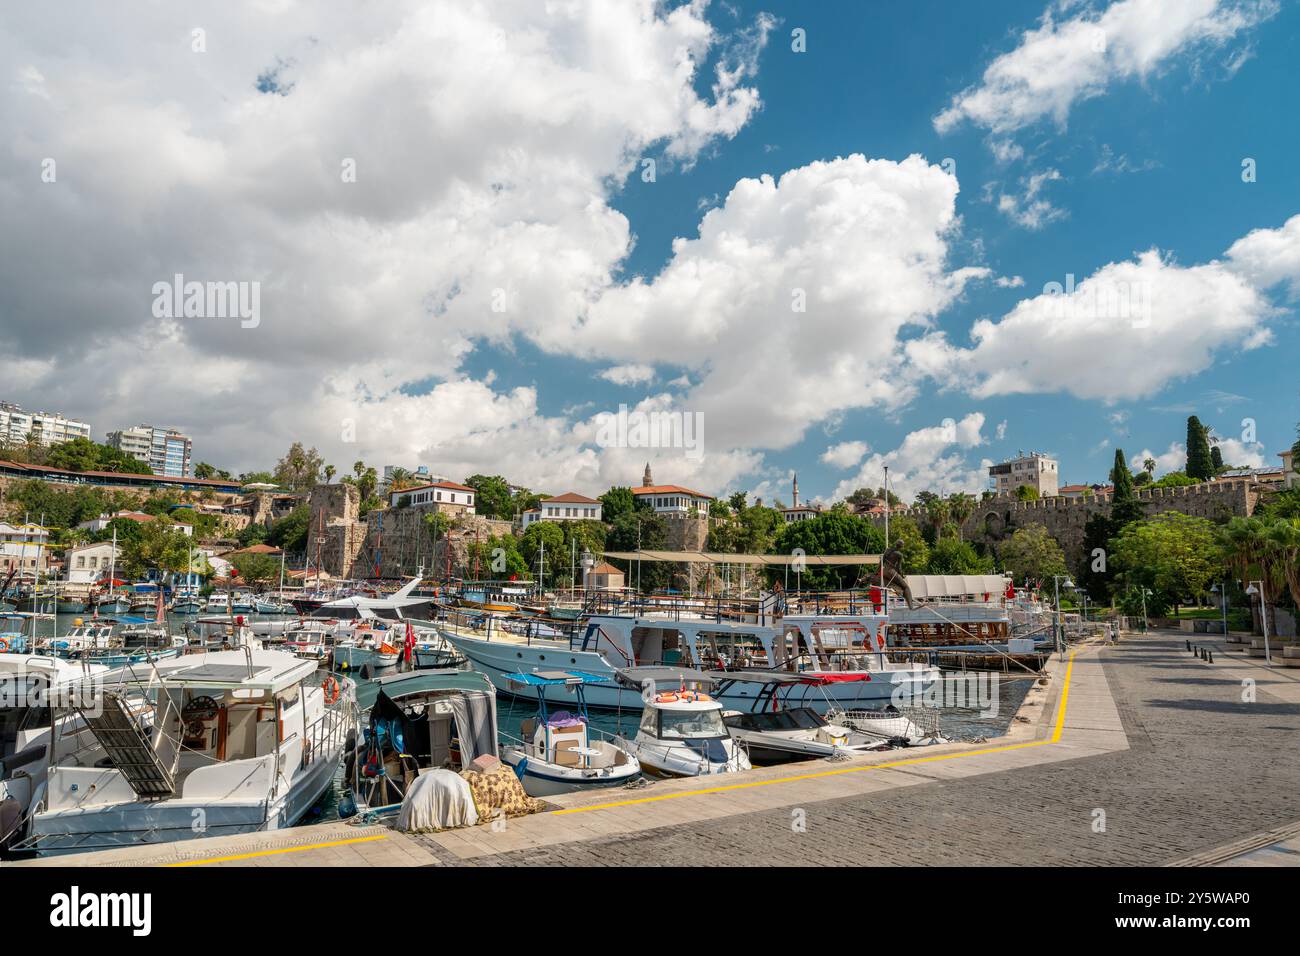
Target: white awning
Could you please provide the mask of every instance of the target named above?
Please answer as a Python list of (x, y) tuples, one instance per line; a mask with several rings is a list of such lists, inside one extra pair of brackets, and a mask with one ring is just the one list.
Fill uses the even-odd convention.
[(905, 577), (914, 597), (918, 599), (948, 597), (977, 596), (982, 598), (985, 593), (992, 595), (1000, 595), (1005, 592), (1009, 579), (1003, 575), (910, 575)]

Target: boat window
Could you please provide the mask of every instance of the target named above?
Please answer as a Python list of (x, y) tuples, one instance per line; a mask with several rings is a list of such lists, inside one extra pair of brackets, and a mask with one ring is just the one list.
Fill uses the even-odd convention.
[(657, 711), (649, 706), (643, 709), (640, 725), (640, 731), (651, 737), (657, 737)]
[(660, 739), (694, 739), (729, 736), (722, 720), (720, 709), (710, 709), (704, 710), (678, 711), (660, 710)]

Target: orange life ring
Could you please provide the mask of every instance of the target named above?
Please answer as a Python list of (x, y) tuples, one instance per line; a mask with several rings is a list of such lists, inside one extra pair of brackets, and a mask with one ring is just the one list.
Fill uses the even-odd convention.
[(674, 692), (664, 692), (656, 695), (655, 699), (656, 703), (669, 703), (676, 702), (680, 699), (680, 695)]
[(325, 678), (321, 685), (324, 692), (326, 705), (333, 705), (341, 698), (341, 690), (338, 680), (332, 676)]
[(9, 650), (9, 644), (8, 639), (4, 638), (0, 638), (0, 652), (5, 652)]

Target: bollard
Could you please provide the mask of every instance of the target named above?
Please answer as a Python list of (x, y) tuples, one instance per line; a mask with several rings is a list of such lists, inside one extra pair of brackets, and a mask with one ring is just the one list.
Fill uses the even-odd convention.
[(1193, 649), (1189, 639), (1187, 639), (1185, 643), (1186, 643), (1186, 647), (1189, 652), (1192, 652)]
[(1213, 663), (1213, 656), (1212, 652), (1207, 652), (1208, 656), (1208, 661), (1209, 663)]

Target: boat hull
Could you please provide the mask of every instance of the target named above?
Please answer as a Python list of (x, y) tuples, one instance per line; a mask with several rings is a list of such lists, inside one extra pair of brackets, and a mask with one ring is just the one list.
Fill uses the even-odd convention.
[(584, 771), (540, 763), (534, 758), (526, 758), (521, 749), (516, 747), (502, 747), (501, 760), (511, 766), (519, 774), (518, 764), (525, 760), (521, 781), (526, 793), (534, 797), (558, 796), (563, 794), (622, 786), (641, 775), (640, 765), (633, 764), (601, 770)]

